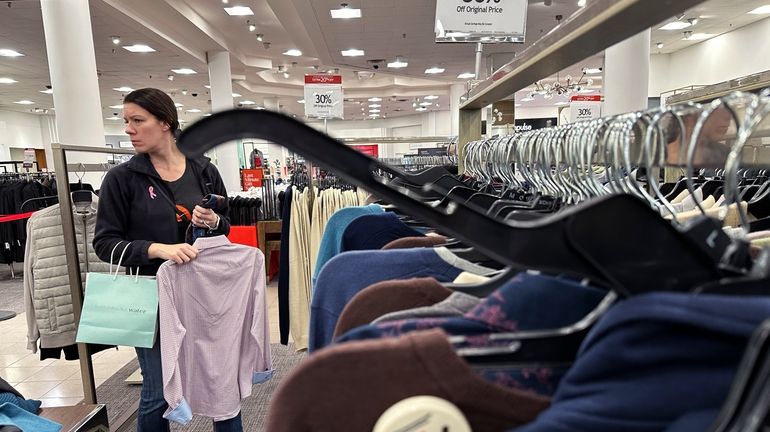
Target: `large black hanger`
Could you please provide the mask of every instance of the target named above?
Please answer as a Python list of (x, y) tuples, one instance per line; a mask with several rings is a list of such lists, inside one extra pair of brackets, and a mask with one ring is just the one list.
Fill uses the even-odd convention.
[(351, 183), (364, 188), (399, 207), (403, 211), (475, 247), (491, 258), (505, 264), (548, 272), (589, 278), (594, 284), (611, 288), (625, 295), (656, 291), (688, 291), (692, 287), (730, 275), (720, 269), (728, 245), (714, 240), (725, 235), (717, 225), (687, 234), (663, 219), (644, 202), (630, 195), (611, 195), (595, 199), (532, 222), (505, 222), (493, 219), (460, 203), (452, 203), (445, 209), (434, 208), (420, 201), (402, 188), (387, 185), (373, 173), (379, 170), (404, 179), (408, 174), (356, 151), (326, 135), (296, 120), (275, 112), (242, 109), (216, 113), (189, 126), (178, 139), (178, 147), (187, 156), (198, 156), (222, 143), (244, 138), (258, 138), (275, 142), (334, 172)]

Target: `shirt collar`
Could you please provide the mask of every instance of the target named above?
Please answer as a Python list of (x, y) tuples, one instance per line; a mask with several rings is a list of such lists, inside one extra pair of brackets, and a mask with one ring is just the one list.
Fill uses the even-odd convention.
[(227, 245), (231, 244), (228, 238), (224, 235), (219, 235), (212, 237), (201, 237), (197, 238), (193, 245), (195, 247), (200, 250), (218, 247)]

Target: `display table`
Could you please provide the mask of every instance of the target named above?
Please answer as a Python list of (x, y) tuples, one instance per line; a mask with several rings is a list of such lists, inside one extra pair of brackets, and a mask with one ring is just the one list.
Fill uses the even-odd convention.
[(39, 416), (43, 417), (56, 422), (62, 425), (62, 432), (110, 432), (106, 406), (102, 404), (97, 405), (79, 405), (63, 407), (49, 407), (41, 409)]

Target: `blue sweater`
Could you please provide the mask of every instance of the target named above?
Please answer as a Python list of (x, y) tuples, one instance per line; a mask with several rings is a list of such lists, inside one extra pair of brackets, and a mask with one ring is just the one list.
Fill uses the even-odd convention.
[(675, 422), (679, 423), (672, 431), (694, 430), (687, 426), (711, 423), (701, 413), (712, 412), (714, 417), (724, 402), (749, 339), (758, 325), (770, 316), (770, 297), (702, 295), (675, 293), (652, 293), (628, 299), (614, 306), (593, 328), (582, 345), (576, 361), (562, 380), (549, 409), (542, 413), (534, 422), (514, 430), (518, 432), (659, 432), (665, 430)]
[(378, 250), (392, 241), (406, 237), (423, 237), (425, 235), (402, 222), (396, 214), (389, 212), (375, 214), (362, 216), (351, 222), (345, 230), (343, 235), (342, 246), (342, 251), (361, 250)]
[(352, 221), (361, 216), (385, 212), (380, 205), (373, 204), (368, 206), (347, 207), (336, 211), (327, 222), (320, 244), (315, 268), (312, 274), (312, 287), (315, 289), (317, 279), (324, 265), (331, 259), (342, 252), (342, 241), (345, 230)]
[(440, 282), (451, 282), (463, 271), (444, 261), (434, 250), (427, 248), (412, 249), (345, 252), (333, 258), (324, 266), (319, 275), (312, 295), (310, 317), (309, 352), (314, 351), (331, 343), (337, 321), (345, 306), (356, 294), (367, 287), (378, 282), (419, 277), (433, 277)]

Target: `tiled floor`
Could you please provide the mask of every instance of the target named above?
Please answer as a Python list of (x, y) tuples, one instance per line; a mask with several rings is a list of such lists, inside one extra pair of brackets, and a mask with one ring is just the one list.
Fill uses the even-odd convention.
[[(20, 314), (14, 318), (0, 322), (0, 376), (5, 379), (27, 398), (41, 400), (44, 406), (62, 406), (75, 404), (83, 398), (83, 392), (78, 361), (55, 360), (51, 359), (39, 361), (39, 353), (33, 355), (26, 347), (27, 328), (25, 314)], [(95, 382), (97, 386), (105, 381), (135, 357), (134, 348), (121, 347), (117, 350), (103, 351), (92, 356), (93, 361)], [(271, 342), (279, 343), (277, 283), (273, 283), (268, 286), (268, 307), (270, 319)]]

